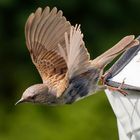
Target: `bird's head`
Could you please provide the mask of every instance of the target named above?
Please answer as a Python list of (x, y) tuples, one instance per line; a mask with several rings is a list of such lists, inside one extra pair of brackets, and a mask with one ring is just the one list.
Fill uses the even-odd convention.
[(49, 98), (50, 94), (48, 92), (48, 87), (44, 84), (37, 84), (35, 85), (34, 85), (26, 89), (23, 94), (21, 98), (16, 104), (16, 105), (20, 103), (26, 102), (39, 103), (46, 103), (46, 104), (48, 103), (50, 99)]

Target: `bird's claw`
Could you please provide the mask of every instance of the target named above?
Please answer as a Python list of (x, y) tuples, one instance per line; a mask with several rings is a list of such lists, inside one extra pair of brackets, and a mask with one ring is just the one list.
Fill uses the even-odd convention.
[(106, 76), (110, 74), (112, 72), (109, 71), (107, 72), (101, 76), (101, 80), (100, 78), (101, 84), (105, 85), (103, 84), (107, 83), (105, 81)]
[(120, 93), (125, 96), (129, 94), (121, 88), (123, 87), (125, 80), (125, 78), (124, 78), (122, 83), (121, 83), (119, 87), (115, 87), (109, 86), (107, 84), (107, 87), (109, 90), (121, 92)]

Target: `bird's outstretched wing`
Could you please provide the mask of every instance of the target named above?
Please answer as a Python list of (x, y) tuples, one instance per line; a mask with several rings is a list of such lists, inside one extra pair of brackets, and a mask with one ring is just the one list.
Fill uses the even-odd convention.
[(75, 27), (71, 26), (70, 33), (69, 35), (66, 31), (65, 36), (65, 43), (66, 48), (63, 48), (59, 43), (59, 50), (61, 55), (66, 61), (68, 69), (68, 75), (69, 79), (73, 78), (73, 77), (81, 74), (87, 71), (91, 65), (90, 64), (90, 56), (86, 48), (85, 47), (83, 39), (83, 34), (82, 34), (80, 29), (80, 25), (78, 26), (76, 25)]
[(47, 84), (50, 89), (55, 90), (55, 93), (57, 93), (57, 96), (60, 96), (66, 88), (68, 84), (68, 80), (72, 77), (85, 71), (84, 69), (88, 67), (87, 66), (89, 60), (89, 56), (85, 47), (84, 48), (83, 36), (81, 33), (80, 28), (76, 26), (76, 27), (71, 26), (71, 25), (62, 14), (62, 10), (59, 11), (54, 7), (51, 11), (49, 7), (46, 7), (42, 12), (42, 8), (38, 8), (35, 13), (32, 13), (29, 17), (26, 23), (25, 28), (25, 33), (27, 48), (28, 48), (31, 55), (32, 60), (39, 72), (42, 78), (43, 82)]

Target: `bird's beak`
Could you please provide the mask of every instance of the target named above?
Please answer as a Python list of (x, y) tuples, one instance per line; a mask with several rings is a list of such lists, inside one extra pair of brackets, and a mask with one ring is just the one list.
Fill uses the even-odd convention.
[(20, 100), (15, 103), (15, 105), (25, 102), (24, 98), (21, 98)]

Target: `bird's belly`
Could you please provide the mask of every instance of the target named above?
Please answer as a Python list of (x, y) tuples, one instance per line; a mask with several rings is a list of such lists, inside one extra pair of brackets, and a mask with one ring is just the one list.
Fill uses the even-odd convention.
[(82, 81), (77, 82), (70, 84), (68, 88), (65, 92), (63, 96), (63, 100), (65, 104), (70, 104), (78, 100), (79, 99), (83, 98), (84, 96), (88, 95), (89, 91), (89, 86), (87, 82), (86, 83)]
[(96, 90), (99, 77), (99, 73), (100, 74), (98, 70), (93, 70), (95, 69), (88, 71), (87, 73), (81, 76), (77, 76), (70, 80), (69, 86), (68, 87), (61, 97), (60, 96), (60, 101), (63, 101), (60, 103), (65, 104), (70, 104), (76, 101), (85, 97), (86, 96), (90, 95), (91, 92), (95, 92)]

